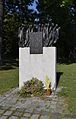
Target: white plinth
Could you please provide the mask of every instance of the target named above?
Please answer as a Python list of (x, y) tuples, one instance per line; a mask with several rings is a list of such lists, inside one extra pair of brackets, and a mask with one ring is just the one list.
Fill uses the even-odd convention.
[(26, 48), (19, 48), (19, 88), (20, 90), (23, 85), (24, 85), (24, 81), (25, 82), (28, 80), (33, 79), (31, 78), (35, 77), (42, 81), (44, 84), (45, 86), (45, 79), (47, 75), (49, 79), (50, 79), (51, 85), (53, 87), (50, 87), (55, 89), (56, 85), (56, 48), (54, 47), (43, 47), (43, 54), (30, 54), (30, 48), (28, 47), (24, 47)]

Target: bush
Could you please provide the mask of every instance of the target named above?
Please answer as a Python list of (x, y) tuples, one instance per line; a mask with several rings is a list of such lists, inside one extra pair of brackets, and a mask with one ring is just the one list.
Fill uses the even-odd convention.
[(31, 96), (42, 96), (44, 93), (44, 84), (41, 82), (43, 81), (41, 81), (36, 78), (32, 78), (32, 79), (24, 83), (24, 85), (20, 91), (20, 95), (24, 97)]

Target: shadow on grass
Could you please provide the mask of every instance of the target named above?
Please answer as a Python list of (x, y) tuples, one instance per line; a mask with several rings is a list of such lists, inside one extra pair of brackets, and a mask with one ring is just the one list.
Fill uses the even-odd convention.
[(60, 79), (61, 75), (63, 75), (63, 72), (56, 72), (56, 87), (57, 89)]
[(57, 63), (62, 64), (70, 65), (71, 64), (76, 63), (76, 59), (71, 59), (67, 58), (69, 59), (63, 58), (59, 58), (57, 62)]
[(19, 61), (15, 59), (11, 59), (7, 60), (4, 60), (2, 65), (0, 66), (0, 70), (7, 70), (14, 69), (19, 66)]
[(6, 70), (15, 69), (13, 66), (9, 65), (3, 65), (5, 66), (1, 66), (0, 69), (1, 70)]
[(8, 59), (10, 60), (5, 60), (4, 63), (5, 64), (18, 67), (19, 65), (19, 60), (17, 59)]

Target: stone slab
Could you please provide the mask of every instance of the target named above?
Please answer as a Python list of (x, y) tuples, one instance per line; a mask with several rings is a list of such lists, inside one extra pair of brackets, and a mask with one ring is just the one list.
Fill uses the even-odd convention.
[(4, 113), (4, 112), (5, 111), (0, 109), (0, 115)]
[(1, 116), (0, 119), (7, 119), (9, 117), (5, 116)]
[(18, 119), (18, 117), (16, 116), (13, 116), (9, 117), (9, 119)]
[(39, 115), (37, 114), (33, 114), (30, 119), (38, 119)]
[(28, 47), (24, 47), (26, 48), (19, 48), (19, 88), (22, 89), (20, 88), (24, 85), (24, 81), (25, 82), (32, 79), (34, 77), (35, 77), (42, 81), (44, 84), (45, 86), (45, 81), (47, 75), (50, 80), (51, 84), (51, 88), (54, 89), (55, 89), (56, 85), (56, 48), (54, 47), (43, 47), (43, 54), (36, 54), (38, 55), (34, 54), (30, 54), (30, 48)]
[(21, 117), (23, 113), (24, 112), (17, 112), (17, 111), (12, 115)]
[(30, 119), (27, 117), (22, 117), (19, 119)]
[(46, 115), (43, 115), (39, 118), (42, 119), (49, 119), (50, 117)]
[(22, 116), (26, 117), (30, 117), (32, 115), (29, 113), (24, 113), (24, 115)]
[(3, 114), (8, 116), (12, 114), (12, 111), (7, 111)]

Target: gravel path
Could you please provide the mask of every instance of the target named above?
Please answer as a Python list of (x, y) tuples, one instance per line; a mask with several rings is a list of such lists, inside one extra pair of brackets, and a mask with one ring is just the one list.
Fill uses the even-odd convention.
[(76, 119), (76, 116), (74, 115), (69, 114), (69, 113), (67, 109), (67, 105), (65, 103), (64, 105), (64, 100), (60, 97), (59, 97), (55, 94), (53, 94), (49, 97), (43, 98), (35, 97), (27, 98), (23, 98), (19, 97), (18, 92), (18, 88), (14, 89), (13, 89), (5, 94), (6, 95), (0, 96), (0, 119)]

